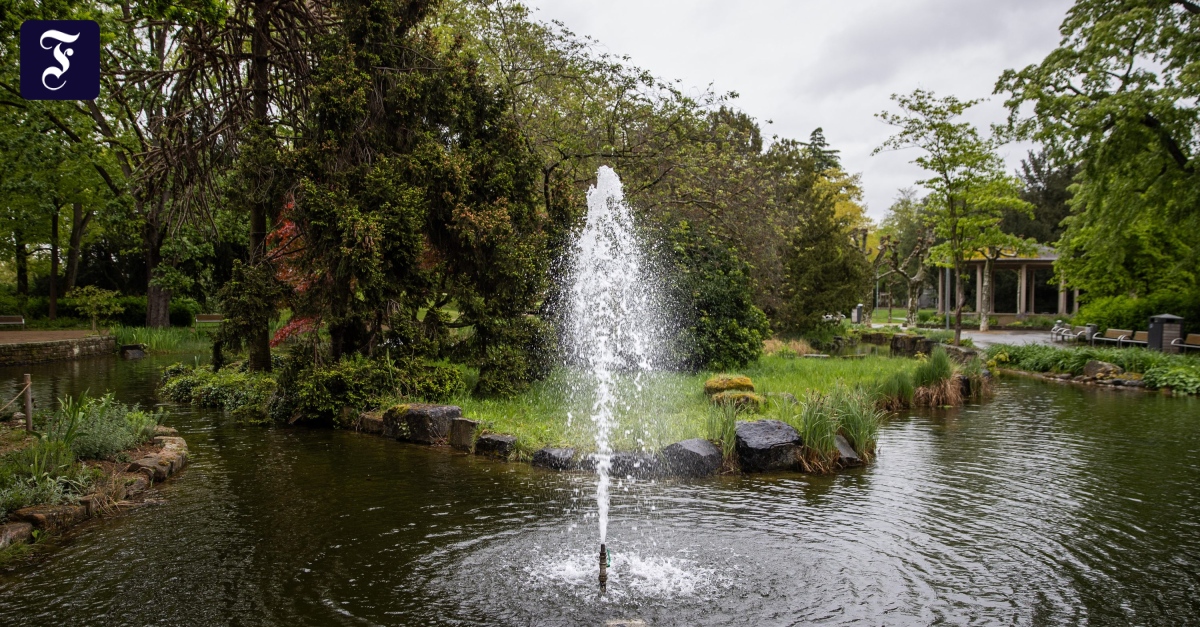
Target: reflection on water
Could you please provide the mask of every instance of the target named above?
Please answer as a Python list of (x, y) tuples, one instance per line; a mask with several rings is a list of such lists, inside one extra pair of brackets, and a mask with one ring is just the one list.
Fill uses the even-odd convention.
[[(881, 434), (878, 464), (835, 476), (734, 476), (687, 482), (615, 483), (608, 543), (615, 553), (607, 597), (596, 595), (593, 477), (556, 474), (342, 432), (239, 427), (218, 413), (178, 409), (169, 420), (188, 440), (193, 466), (161, 489), (165, 504), (137, 509), (59, 540), (48, 557), (0, 575), (0, 624), (213, 624), (598, 625), (608, 618), (641, 617), (651, 625), (924, 624), (1184, 624), (1200, 613), (1200, 405), (1193, 400), (1056, 386), (1036, 381), (1008, 380), (989, 405), (897, 418)], [(39, 395), (115, 388), (123, 399), (150, 403), (157, 363), (96, 360), (33, 368)], [(6, 393), (25, 369), (0, 371), (0, 393)]]

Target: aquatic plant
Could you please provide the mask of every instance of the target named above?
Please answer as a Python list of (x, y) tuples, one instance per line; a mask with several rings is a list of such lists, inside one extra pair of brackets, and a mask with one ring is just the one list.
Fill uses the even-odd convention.
[(739, 406), (733, 403), (718, 403), (709, 407), (705, 425), (705, 438), (719, 445), (726, 465), (732, 464), (736, 458), (736, 423), (739, 416), (743, 411)]
[(915, 391), (912, 374), (902, 371), (894, 373), (879, 381), (875, 387), (875, 403), (880, 409), (893, 412), (909, 407), (912, 403)]
[(810, 472), (827, 472), (833, 469), (837, 456), (836, 436), (839, 428), (838, 416), (829, 393), (812, 390), (805, 397), (802, 403), (785, 403), (780, 409), (780, 418), (798, 431), (803, 446), (797, 459), (804, 470)]
[(139, 344), (144, 346), (148, 353), (203, 352), (209, 349), (210, 341), (204, 333), (194, 333), (191, 329), (182, 327), (165, 327), (161, 328), (120, 326), (112, 328), (111, 332), (119, 345)]
[(874, 457), (876, 443), (884, 415), (877, 407), (870, 395), (860, 388), (839, 387), (830, 397), (838, 419), (839, 431), (864, 461), (868, 461)]

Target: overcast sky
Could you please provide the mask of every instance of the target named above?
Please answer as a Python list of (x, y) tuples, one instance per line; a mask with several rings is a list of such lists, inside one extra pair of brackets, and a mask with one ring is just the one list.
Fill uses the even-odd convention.
[[(738, 106), (761, 122), (767, 135), (806, 139), (813, 128), (822, 126), (831, 145), (840, 150), (847, 170), (862, 173), (869, 214), (878, 221), (899, 191), (923, 177), (910, 152), (871, 153), (892, 131), (872, 115), (890, 106), (891, 93), (907, 93), (919, 87), (964, 98), (991, 97), (968, 118), (982, 126), (1005, 119), (1001, 96), (990, 96), (1002, 70), (1039, 62), (1059, 41), (1058, 29), (1071, 0), (741, 0), (525, 0), (540, 21), (559, 20), (574, 32), (598, 39), (610, 53), (629, 55), (633, 63), (664, 79), (680, 79), (686, 88), (739, 92)], [(1016, 169), (1027, 147), (1017, 145), (1006, 152), (1010, 166)]]

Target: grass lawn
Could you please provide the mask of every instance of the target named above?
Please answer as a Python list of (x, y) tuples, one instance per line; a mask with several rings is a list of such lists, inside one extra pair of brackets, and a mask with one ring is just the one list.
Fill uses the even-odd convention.
[[(589, 409), (593, 399), (579, 374), (560, 369), (546, 380), (536, 384), (526, 393), (510, 399), (481, 399), (466, 395), (451, 402), (462, 407), (464, 417), (481, 421), (487, 431), (518, 436), (518, 451), (525, 456), (544, 446), (571, 446), (585, 453), (594, 449), (593, 430)], [(703, 392), (703, 382), (715, 373), (704, 372), (699, 374), (657, 373), (625, 378), (619, 402), (618, 426), (614, 431), (612, 441), (615, 450), (655, 450), (676, 441), (698, 437), (709, 437), (706, 427), (711, 406)], [(767, 407), (757, 417), (772, 418), (779, 415), (780, 394), (788, 393), (801, 400), (810, 390), (829, 391), (840, 383), (872, 390), (882, 380), (897, 372), (911, 372), (917, 364), (912, 360), (887, 357), (870, 357), (862, 359), (814, 358), (792, 358), (774, 355), (765, 357), (737, 372), (752, 377), (758, 393), (768, 397)]]

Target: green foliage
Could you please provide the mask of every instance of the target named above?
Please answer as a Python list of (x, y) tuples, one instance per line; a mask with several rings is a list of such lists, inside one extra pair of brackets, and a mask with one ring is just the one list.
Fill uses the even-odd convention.
[(70, 461), (77, 459), (112, 459), (120, 452), (134, 447), (152, 437), (156, 426), (160, 423), (164, 415), (162, 410), (152, 413), (116, 401), (111, 393), (98, 398), (91, 398), (86, 393), (78, 399), (60, 399), (60, 407), (47, 421), (45, 429), (47, 441), (61, 443), (72, 455)]
[[(480, 336), (486, 336), (487, 340), (482, 342), (482, 355), (476, 362), (478, 366), (478, 379), (473, 392), (484, 397), (508, 397), (525, 391), (531, 383), (545, 377), (555, 356), (553, 330), (545, 323), (533, 316), (525, 316), (507, 321), (494, 321), (477, 329), (476, 336), (468, 342), (468, 346), (482, 340)], [(442, 393), (436, 389), (431, 392), (436, 396)], [(422, 396), (423, 392), (412, 396)]]
[(1029, 344), (1025, 345), (991, 345), (986, 353), (990, 363), (1003, 368), (1010, 368), (1032, 372), (1048, 372), (1081, 375), (1087, 362), (1093, 360), (1108, 362), (1123, 368), (1126, 372), (1143, 374), (1147, 386), (1153, 388), (1169, 387), (1179, 393), (1196, 394), (1196, 384), (1200, 379), (1200, 357), (1190, 355), (1168, 354), (1137, 347), (1131, 348), (1083, 347), (1060, 348), (1044, 345)]
[(76, 288), (67, 295), (74, 303), (76, 308), (91, 320), (92, 331), (96, 331), (98, 322), (112, 317), (123, 312), (124, 308), (117, 302), (118, 294), (113, 291), (101, 289), (91, 285)]
[(1150, 316), (1168, 313), (1184, 317), (1185, 332), (1200, 332), (1200, 291), (1182, 292), (1173, 290), (1156, 292), (1140, 298), (1124, 295), (1096, 298), (1083, 305), (1073, 319), (1075, 324), (1097, 324), (1101, 331), (1111, 328), (1138, 330), (1147, 328)]
[(875, 397), (879, 405), (891, 411), (897, 411), (911, 405), (914, 397), (915, 387), (912, 374), (905, 372), (896, 372), (879, 381), (875, 389)]
[(146, 351), (150, 353), (200, 352), (209, 347), (210, 343), (206, 338), (186, 328), (174, 327), (159, 328), (151, 327), (134, 327), (120, 326), (112, 329), (111, 333), (115, 338), (118, 345), (140, 344), (146, 347)]
[(251, 265), (235, 261), (231, 277), (220, 290), (217, 297), (224, 318), (214, 338), (214, 344), (218, 344), (223, 348), (237, 351), (250, 346), (256, 333), (265, 332), (276, 313), (279, 301), (285, 293), (283, 285), (276, 279), (274, 267), (270, 263), (262, 262)]
[(220, 409), (244, 416), (251, 417), (266, 415), (268, 404), (276, 390), (276, 377), (269, 373), (259, 373), (249, 372), (244, 368), (244, 364), (232, 365), (215, 373), (210, 366), (187, 366), (183, 364), (175, 364), (164, 371), (159, 390), (160, 397), (173, 402)]
[(1141, 295), (1164, 289), (1194, 289), (1200, 238), (1200, 172), (1194, 151), (1200, 134), (1200, 83), (1196, 79), (1200, 31), (1194, 2), (1077, 0), (1060, 27), (1062, 43), (1039, 63), (1003, 73), (996, 86), (997, 92), (1007, 92), (1012, 126), (1019, 135), (1049, 147), (1054, 161), (1083, 165), (1074, 180), (1073, 215), (1069, 217), (1057, 268), (1069, 285), (1082, 288), (1094, 296)]
[(736, 252), (721, 243), (713, 231), (699, 231), (685, 220), (670, 231), (669, 238), (676, 281), (671, 305), (673, 312), (681, 317), (687, 335), (676, 348), (682, 366), (693, 370), (706, 369), (737, 369), (757, 359), (762, 354), (762, 343), (771, 333), (766, 316), (753, 302), (754, 291), (747, 264), (738, 258)]
[(937, 346), (929, 356), (919, 363), (912, 376), (913, 385), (918, 388), (936, 386), (947, 380), (954, 375), (955, 371), (954, 365), (948, 354), (944, 348)]
[(1200, 394), (1200, 364), (1189, 365), (1155, 366), (1147, 369), (1144, 379), (1149, 386), (1155, 388), (1169, 388), (1176, 393), (1193, 395)]
[(848, 217), (836, 215), (832, 202), (819, 202), (798, 219), (800, 224), (791, 230), (783, 255), (786, 275), (782, 289), (787, 304), (778, 321), (783, 330), (802, 332), (810, 331), (822, 325), (824, 315), (846, 313), (864, 299), (864, 294), (873, 280), (866, 257), (854, 244), (850, 237), (851, 222)]
[(462, 373), (456, 368), (443, 364), (431, 364), (413, 360), (393, 361), (386, 355), (374, 360), (356, 354), (327, 365), (315, 365), (294, 359), (280, 373), (280, 392), (271, 399), (268, 411), (275, 420), (293, 422), (299, 421), (324, 423), (342, 426), (343, 410), (349, 408), (356, 419), (360, 410), (392, 403), (396, 400), (441, 402), (465, 391)]
[(878, 434), (884, 415), (876, 406), (875, 397), (860, 387), (839, 383), (827, 391), (810, 390), (801, 403), (784, 403), (780, 408), (780, 419), (789, 424), (799, 432), (804, 447), (800, 457), (801, 463), (807, 471), (822, 472), (833, 469), (839, 456), (836, 439), (840, 433), (864, 460), (868, 460), (873, 456)]

